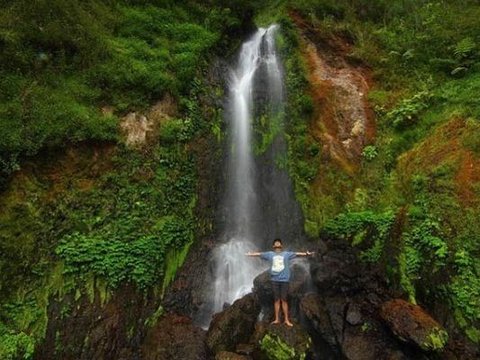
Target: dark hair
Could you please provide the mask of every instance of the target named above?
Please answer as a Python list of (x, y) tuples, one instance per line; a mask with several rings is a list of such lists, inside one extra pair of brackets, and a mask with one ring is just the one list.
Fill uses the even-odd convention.
[(280, 244), (282, 244), (282, 240), (279, 238), (277, 238), (273, 240), (272, 245), (272, 246), (275, 245), (276, 242), (280, 242)]

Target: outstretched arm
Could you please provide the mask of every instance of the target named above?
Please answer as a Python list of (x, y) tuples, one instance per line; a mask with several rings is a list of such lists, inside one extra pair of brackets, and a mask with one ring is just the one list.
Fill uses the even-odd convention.
[(314, 254), (314, 252), (307, 251), (305, 252), (296, 252), (295, 254), (298, 256), (310, 256)]
[(249, 252), (245, 253), (245, 255), (250, 256), (261, 256), (261, 252)]

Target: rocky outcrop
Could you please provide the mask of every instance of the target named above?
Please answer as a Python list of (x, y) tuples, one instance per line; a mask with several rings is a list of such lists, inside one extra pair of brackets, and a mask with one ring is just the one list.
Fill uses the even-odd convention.
[(248, 342), (253, 332), (256, 321), (260, 311), (260, 304), (256, 296), (252, 294), (249, 294), (236, 301), (229, 307), (225, 310), (215, 315), (210, 325), (207, 335), (206, 344), (211, 353), (215, 354), (221, 351), (234, 351), (237, 344)]
[(316, 335), (328, 345), (332, 359), (341, 357), (352, 360), (399, 359), (407, 359), (406, 355), (400, 350), (395, 341), (384, 329), (380, 321), (373, 315), (365, 312), (362, 308), (373, 306), (367, 302), (362, 304), (355, 302), (350, 302), (342, 296), (324, 298), (317, 294), (309, 294), (302, 299), (301, 308), (312, 335)]
[(303, 296), (300, 302), (300, 312), (305, 327), (314, 341), (313, 345), (315, 354), (325, 354), (330, 359), (344, 358), (354, 360), (397, 359), (404, 359), (422, 355), (405, 353), (396, 340), (384, 326), (379, 314), (379, 308), (382, 303), (388, 300), (389, 296), (386, 286), (376, 272), (359, 262), (353, 249), (344, 242), (338, 239), (334, 241), (326, 239), (318, 256), (311, 261), (311, 275), (315, 290)]
[(300, 308), (302, 312), (306, 318), (310, 323), (313, 329), (333, 348), (337, 343), (335, 332), (332, 327), (329, 313), (320, 295), (312, 293), (305, 296), (302, 300), (300, 304)]
[(202, 360), (206, 358), (205, 331), (198, 327), (192, 324), (191, 319), (174, 314), (167, 314), (151, 328), (147, 332), (142, 348), (142, 360), (167, 360), (171, 359), (194, 360)]
[(355, 163), (362, 153), (363, 147), (373, 140), (375, 133), (375, 126), (374, 117), (367, 100), (367, 96), (369, 89), (368, 73), (364, 68), (350, 64), (346, 59), (343, 47), (348, 47), (347, 43), (340, 41), (324, 46), (326, 44), (317, 44), (305, 35), (301, 39), (304, 56), (306, 60), (311, 91), (315, 106), (315, 121), (312, 129), (315, 136), (323, 143), (325, 148), (332, 158), (339, 163), (347, 170), (356, 167)]
[(422, 309), (420, 306), (412, 304), (402, 299), (393, 299), (382, 304), (380, 313), (383, 319), (395, 335), (400, 339), (414, 344), (423, 350), (440, 350), (444, 348), (448, 339), (448, 335), (441, 325)]
[(333, 251), (329, 251), (321, 260), (314, 263), (311, 270), (312, 281), (320, 292), (325, 295), (337, 292), (341, 290), (352, 292), (361, 289), (364, 284), (362, 277), (362, 272), (360, 269), (354, 254), (345, 253), (342, 251), (335, 250)]
[[(309, 274), (306, 267), (295, 263), (291, 268), (291, 280), (289, 284), (288, 297), (290, 308), (290, 312), (293, 317), (297, 316), (298, 303), (305, 292), (307, 288), (309, 278)], [(256, 294), (262, 306), (264, 317), (268, 319), (273, 318), (273, 294), (271, 284), (270, 275), (267, 270), (256, 277), (254, 281), (253, 293)]]
[[(167, 94), (164, 98), (151, 107), (148, 112), (144, 114), (135, 112), (131, 112), (125, 115), (121, 120), (120, 127), (125, 139), (124, 140), (127, 146), (133, 147), (137, 147), (147, 143), (149, 139), (153, 139), (158, 132), (158, 130), (162, 123), (174, 116), (177, 112), (177, 105), (171, 96)], [(113, 110), (106, 108), (102, 110), (106, 115)]]
[(92, 298), (84, 294), (75, 300), (75, 293), (68, 293), (62, 299), (50, 298), (48, 309), (48, 321), (44, 341), (36, 349), (33, 359), (44, 360), (54, 359), (77, 360), (127, 360), (139, 357), (139, 345), (145, 335), (145, 322), (152, 314), (158, 306), (152, 294), (146, 294), (140, 295), (132, 285), (127, 285), (118, 289), (107, 297), (104, 289), (99, 286), (94, 286)]

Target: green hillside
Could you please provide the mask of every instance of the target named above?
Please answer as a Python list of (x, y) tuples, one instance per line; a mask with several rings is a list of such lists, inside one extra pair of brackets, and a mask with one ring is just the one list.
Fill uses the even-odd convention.
[[(240, 45), (256, 26), (280, 23), (278, 46), (284, 61), (285, 73), (288, 157), (282, 164), (287, 167), (305, 218), (304, 228), (314, 248), (319, 238), (348, 239), (361, 261), (379, 272), (393, 291), (412, 302), (423, 305), (473, 343), (480, 343), (480, 6), (477, 0), (358, 0), (204, 1), (14, 0), (0, 3), (0, 359), (39, 359), (38, 347), (53, 344), (58, 356), (89, 348), (88, 333), (72, 348), (61, 335), (61, 326), (83, 305), (101, 309), (128, 287), (146, 309), (123, 324), (125, 343), (155, 323), (162, 314), (162, 296), (190, 251), (201, 239), (215, 236), (215, 208), (218, 204), (219, 169), (225, 137), (222, 117), (224, 85), (215, 73), (220, 61), (230, 61)], [(332, 99), (326, 89), (316, 89), (306, 44), (310, 42), (332, 59), (340, 58), (368, 78), (367, 113), (372, 121), (359, 156), (331, 156), (320, 133), (327, 131)], [(167, 98), (174, 109), (142, 147), (127, 147), (120, 123), (128, 113), (146, 114)], [(273, 125), (262, 130), (261, 149), (268, 147), (278, 129)]]

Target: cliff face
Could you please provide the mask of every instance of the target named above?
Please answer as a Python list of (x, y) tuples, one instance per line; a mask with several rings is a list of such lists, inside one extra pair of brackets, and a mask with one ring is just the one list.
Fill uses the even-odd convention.
[[(398, 65), (396, 75), (392, 74), (395, 61), (382, 51), (388, 41), (366, 40), (361, 30), (350, 28), (339, 19), (336, 25), (318, 18), (320, 10), (315, 15), (303, 10), (303, 15), (294, 11), (289, 14), (295, 25), (304, 66), (291, 67), (290, 82), (299, 81), (295, 71), (303, 71), (308, 82), (302, 86), (311, 97), (310, 115), (307, 130), (295, 122), (292, 133), (303, 137), (305, 152), (295, 151), (296, 158), (292, 170), (306, 220), (305, 227), (310, 235), (349, 241), (358, 254), (360, 261), (379, 271), (380, 276), (389, 282), (389, 290), (393, 296), (401, 296), (426, 307), (447, 329), (453, 339), (450, 344), (466, 342), (473, 350), (478, 342), (478, 316), (479, 304), (477, 300), (478, 286), (476, 278), (478, 263), (475, 254), (479, 247), (476, 221), (478, 193), (475, 166), (478, 156), (473, 134), (478, 134), (478, 108), (469, 106), (470, 98), (460, 90), (462, 85), (478, 87), (478, 75), (472, 70), (469, 76), (459, 79), (445, 78), (429, 66), (422, 67), (423, 71), (431, 74), (430, 84), (417, 80), (408, 65)], [(291, 107), (303, 99), (297, 96), (298, 87), (291, 86)], [(314, 164), (317, 170), (310, 173), (302, 162)], [(299, 140), (291, 139), (291, 147), (300, 149)], [(322, 151), (310, 152), (316, 144)], [(403, 83), (404, 77), (409, 78), (410, 84)], [(415, 80), (422, 84), (419, 91)], [(373, 51), (366, 55), (365, 48)], [(393, 77), (397, 83), (390, 83)]]
[[(158, 102), (150, 110), (125, 115), (120, 135), (123, 143), (88, 142), (46, 150), (22, 164), (22, 169), (14, 173), (2, 195), (1, 257), (2, 329), (2, 358), (75, 359), (130, 359), (148, 355), (146, 350), (141, 350), (148, 330), (163, 315), (162, 296), (191, 249), (196, 249), (203, 239), (211, 237), (214, 227), (220, 169), (216, 164), (222, 161), (220, 127), (215, 133), (211, 127), (220, 126), (223, 87), (222, 68), (218, 64), (211, 67), (204, 79), (209, 85), (202, 89), (200, 84), (191, 94), (187, 119), (181, 117), (177, 103), (168, 97)], [(192, 306), (191, 299), (184, 307)]]
[[(350, 29), (338, 7), (281, 12), (279, 45), (285, 64), (288, 159), (277, 159), (283, 177), (287, 168), (303, 213), (295, 208), (294, 227), (303, 221), (308, 247), (319, 254), (310, 263), (311, 288), (304, 283), (292, 297), (302, 339), (313, 355), (317, 352), (354, 359), (380, 357), (386, 348), (392, 358), (478, 358), (480, 298), (479, 270), (480, 188), (479, 106), (471, 96), (480, 90), (478, 73), (474, 70), (475, 55), (463, 44), (464, 54), (450, 60), (462, 63), (464, 78), (443, 77), (410, 87), (414, 71), (407, 68), (414, 52), (395, 53), (366, 36), (358, 22)], [(203, 304), (208, 258), (218, 236), (216, 218), (223, 186), (224, 126), (221, 116), (224, 96), (224, 66), (213, 60), (209, 70), (197, 75), (183, 96), (159, 96), (157, 104), (116, 117), (116, 109), (106, 106), (94, 113), (112, 134), (84, 141), (39, 131), (38, 154), (22, 159), (20, 170), (16, 170), (17, 152), (1, 167), (11, 174), (0, 195), (0, 357), (50, 359), (166, 359), (176, 355), (186, 359), (209, 358), (209, 337), (227, 337), (228, 351), (253, 356), (245, 341), (263, 355), (272, 353), (285, 334), (256, 321), (259, 306), (268, 315), (270, 299), (260, 280), (254, 294), (220, 315), (208, 334), (191, 322)], [(236, 339), (218, 324), (235, 323), (235, 315), (248, 322), (255, 336)], [(22, 106), (41, 103), (36, 87), (25, 91)], [(121, 92), (130, 90), (121, 86), (114, 95), (117, 107), (133, 101), (135, 91), (122, 99)], [(246, 301), (255, 309), (247, 320), (235, 311)], [(259, 180), (266, 183), (279, 169), (263, 168)], [(257, 160), (272, 163), (269, 148)], [(378, 33), (393, 42), (394, 35), (378, 28)], [(394, 316), (400, 311), (409, 320), (406, 325)], [(410, 339), (406, 346), (393, 335)], [(304, 331), (313, 339), (313, 345), (304, 339)], [(411, 303), (421, 305), (435, 320)], [(283, 140), (269, 145), (284, 147)], [(408, 331), (417, 325), (423, 332)], [(360, 17), (375, 9), (365, 8)], [(274, 195), (264, 193), (264, 202)], [(443, 60), (441, 68), (453, 64)], [(296, 231), (290, 237), (304, 237)], [(232, 39), (244, 37), (239, 31)], [(422, 48), (415, 48), (420, 59)]]

